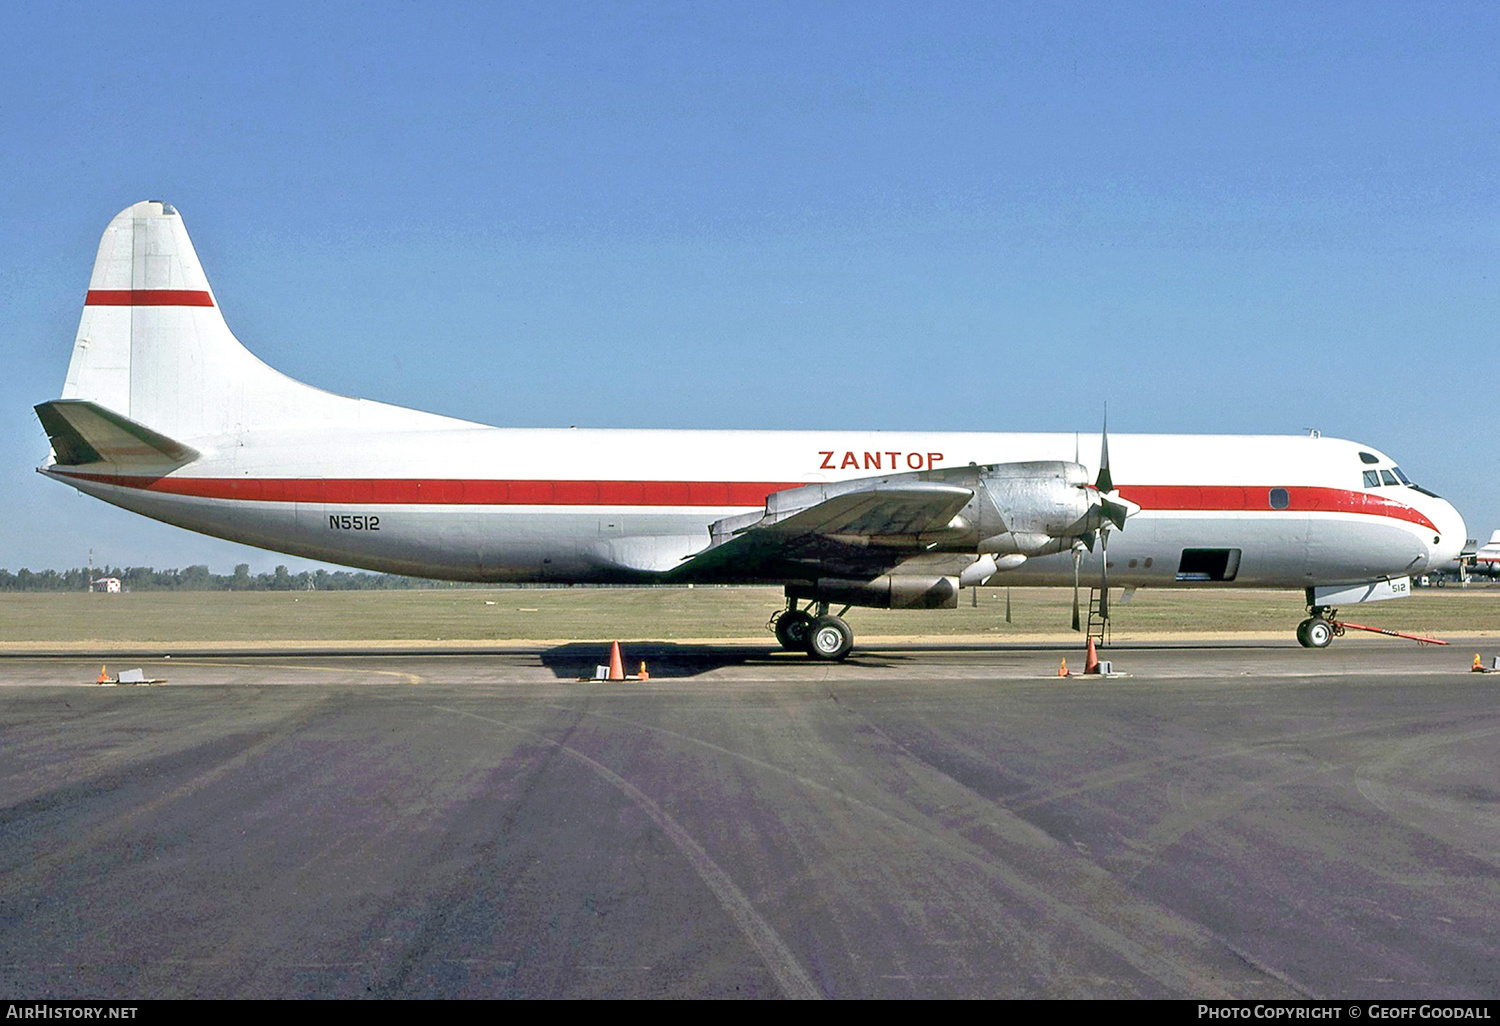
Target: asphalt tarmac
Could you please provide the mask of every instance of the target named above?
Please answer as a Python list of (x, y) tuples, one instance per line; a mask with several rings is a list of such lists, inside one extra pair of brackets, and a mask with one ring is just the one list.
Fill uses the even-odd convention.
[[(576, 683), (608, 656), (601, 646), (511, 647), (484, 653), (237, 652), (0, 657), (0, 993), (9, 998), (584, 997), (1147, 997), (1492, 998), (1500, 987), (1500, 674), (1470, 673), (1474, 652), (1493, 657), (1494, 640), (1430, 649), (1387, 639), (1347, 639), (1320, 653), (1283, 643), (1112, 647), (1106, 654), (1128, 677), (1058, 679), (1059, 659), (1081, 669), (1077, 647), (870, 645), (835, 667), (749, 645), (627, 646), (627, 668), (648, 662), (648, 683)], [(101, 660), (169, 683), (134, 687), (95, 687)]]

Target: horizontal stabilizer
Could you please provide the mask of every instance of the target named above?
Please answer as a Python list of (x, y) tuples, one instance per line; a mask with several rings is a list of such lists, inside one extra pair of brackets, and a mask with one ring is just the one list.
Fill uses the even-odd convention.
[(133, 469), (173, 469), (190, 462), (200, 455), (197, 451), (91, 401), (63, 399), (39, 404), (34, 408), (49, 437), (58, 466), (76, 466), (102, 462)]

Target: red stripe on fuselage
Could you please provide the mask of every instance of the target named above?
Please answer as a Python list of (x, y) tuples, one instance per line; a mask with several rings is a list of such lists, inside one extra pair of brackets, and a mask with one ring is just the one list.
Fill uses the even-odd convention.
[[(78, 480), (191, 497), (256, 501), (351, 504), (470, 505), (751, 507), (763, 505), (768, 494), (800, 486), (806, 482), (606, 481), (422, 479), (358, 479), (146, 477), (76, 473), (54, 468), (53, 473)], [(1276, 510), (1270, 506), (1269, 488), (1230, 486), (1121, 486), (1118, 494), (1150, 511), (1263, 513), (1268, 514), (1351, 513), (1392, 518), (1437, 531), (1435, 524), (1417, 509), (1376, 494), (1324, 487), (1286, 487), (1288, 507)]]
[(1273, 509), (1270, 503), (1270, 488), (1230, 486), (1122, 486), (1118, 490), (1120, 495), (1145, 509), (1167, 511), (1302, 513), (1320, 512), (1351, 513), (1388, 517), (1423, 526), (1436, 532), (1437, 528), (1428, 517), (1415, 508), (1377, 494), (1359, 491), (1322, 487), (1286, 487), (1288, 505), (1282, 510)]
[(131, 290), (88, 290), (85, 302), (85, 306), (176, 306), (209, 307), (215, 306), (211, 295), (208, 291), (198, 290), (135, 289)]
[(441, 505), (660, 506), (746, 507), (763, 505), (768, 494), (797, 486), (802, 483), (744, 482), (600, 481), (418, 479), (150, 478), (110, 475), (92, 475), (54, 471), (79, 480), (87, 480), (162, 493), (208, 498), (277, 502)]

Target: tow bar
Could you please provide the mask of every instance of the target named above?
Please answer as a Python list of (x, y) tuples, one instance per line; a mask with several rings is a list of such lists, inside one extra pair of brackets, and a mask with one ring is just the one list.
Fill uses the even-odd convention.
[(1416, 641), (1420, 645), (1438, 645), (1447, 646), (1449, 642), (1434, 638), (1415, 635), (1378, 627), (1363, 625), (1345, 621), (1329, 620), (1329, 624), (1333, 629), (1335, 637), (1342, 636), (1346, 629), (1353, 629)]

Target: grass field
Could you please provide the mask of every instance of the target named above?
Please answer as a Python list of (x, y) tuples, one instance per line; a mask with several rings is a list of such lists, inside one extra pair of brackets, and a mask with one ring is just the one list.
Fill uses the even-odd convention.
[[(144, 592), (121, 594), (0, 594), (0, 650), (88, 647), (91, 643), (173, 645), (340, 642), (461, 644), (505, 641), (767, 639), (763, 626), (781, 602), (779, 589), (764, 587), (531, 589), (353, 592)], [(1216, 636), (1289, 637), (1305, 613), (1300, 592), (1205, 590), (1141, 590), (1126, 604), (1114, 593), (1112, 633), (1115, 640)], [(860, 641), (899, 637), (965, 637), (999, 640), (1068, 640), (1071, 594), (1067, 589), (1012, 589), (1012, 623), (1004, 620), (1006, 590), (985, 588), (975, 609), (965, 591), (958, 609), (925, 611), (851, 610), (847, 616)], [(1500, 636), (1500, 587), (1422, 589), (1408, 599), (1343, 608), (1341, 618), (1365, 624), (1436, 636)]]

